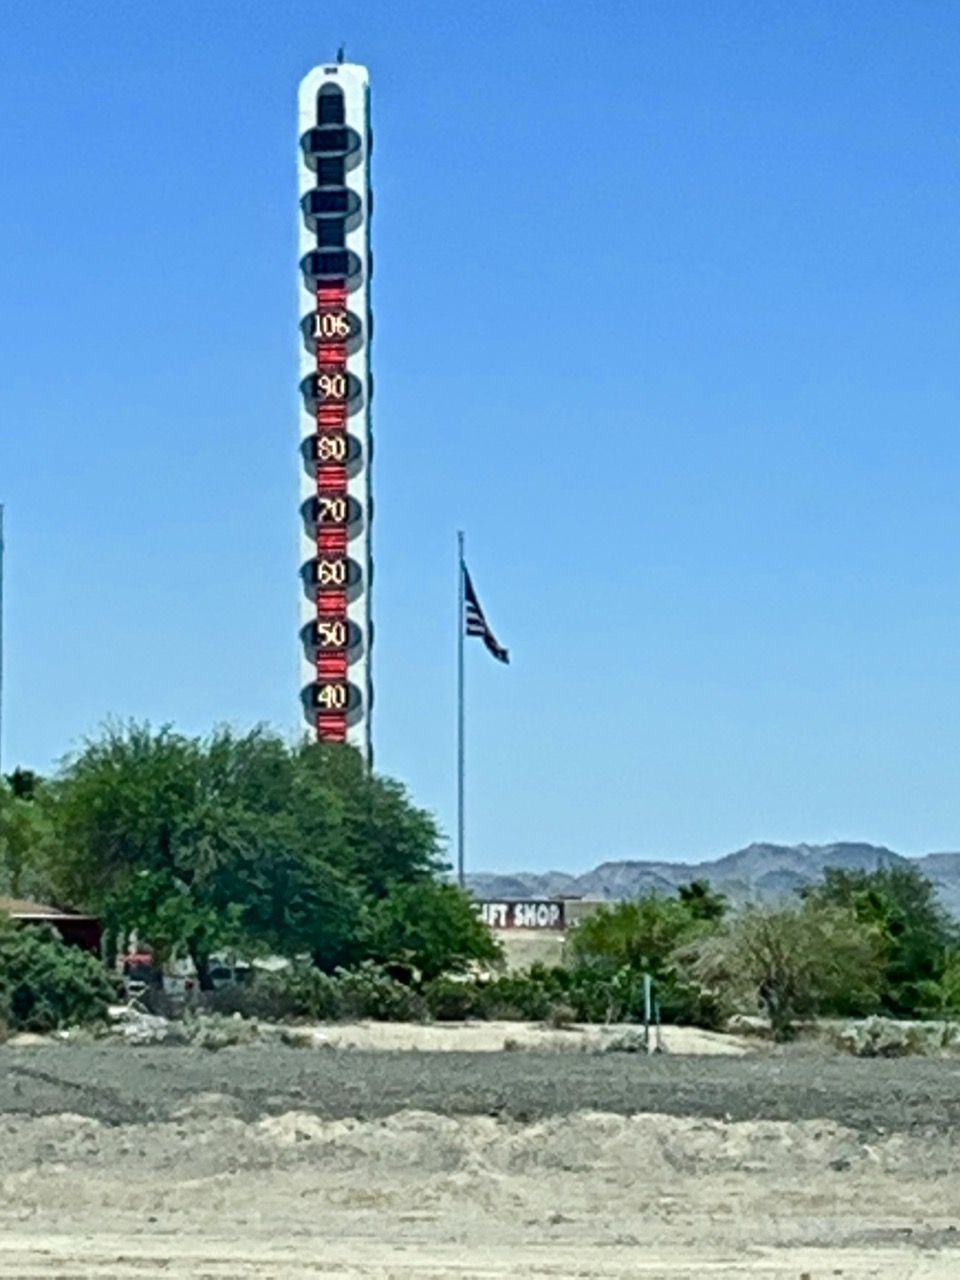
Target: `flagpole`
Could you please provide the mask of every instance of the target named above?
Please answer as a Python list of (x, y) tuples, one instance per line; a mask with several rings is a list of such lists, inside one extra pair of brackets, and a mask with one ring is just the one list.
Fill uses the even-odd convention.
[(457, 752), (457, 859), (458, 881), (461, 888), (465, 888), (464, 847), (465, 821), (464, 815), (465, 735), (464, 710), (464, 634), (465, 628), (464, 571), (464, 533), (458, 530), (458, 614), (457, 633), (458, 641)]

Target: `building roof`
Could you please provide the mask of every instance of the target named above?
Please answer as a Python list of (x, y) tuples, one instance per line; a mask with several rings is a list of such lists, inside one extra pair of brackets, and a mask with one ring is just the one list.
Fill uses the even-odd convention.
[(95, 918), (63, 911), (55, 907), (30, 901), (0, 896), (0, 912), (4, 912), (15, 918), (21, 918), (30, 917), (42, 919), (67, 919), (78, 920)]

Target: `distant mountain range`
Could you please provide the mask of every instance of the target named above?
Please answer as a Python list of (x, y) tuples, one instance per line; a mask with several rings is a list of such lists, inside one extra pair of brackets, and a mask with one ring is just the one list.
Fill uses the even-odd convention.
[(960, 853), (933, 853), (910, 859), (886, 848), (860, 843), (785, 846), (756, 842), (743, 849), (714, 860), (697, 863), (642, 861), (606, 862), (578, 877), (564, 872), (498, 874), (476, 873), (466, 878), (476, 897), (487, 899), (540, 898), (563, 895), (616, 900), (651, 891), (667, 894), (694, 878), (705, 878), (735, 903), (770, 900), (790, 896), (797, 889), (818, 879), (826, 866), (871, 870), (884, 863), (912, 863), (937, 885), (944, 907), (960, 918)]

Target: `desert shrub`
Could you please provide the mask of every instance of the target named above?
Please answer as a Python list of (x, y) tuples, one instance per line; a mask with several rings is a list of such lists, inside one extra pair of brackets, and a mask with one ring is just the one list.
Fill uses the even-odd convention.
[(96, 957), (66, 944), (52, 928), (34, 926), (18, 928), (0, 919), (0, 1023), (6, 1023), (11, 1030), (47, 1032), (63, 1026), (89, 1024), (104, 1020), (114, 996), (113, 986), (104, 967)]
[(535, 966), (530, 972), (511, 973), (502, 975), (482, 985), (486, 1016), (491, 1019), (541, 1021), (548, 1017), (553, 1003), (560, 993), (551, 977), (553, 971), (540, 966)]
[(538, 965), (528, 972), (503, 974), (489, 979), (472, 978), (459, 980), (441, 976), (423, 986), (423, 999), (428, 1016), (440, 1021), (459, 1021), (473, 1019), (541, 1021), (549, 1019), (555, 1004), (562, 1000), (562, 987), (552, 971)]
[(213, 1014), (198, 1018), (191, 1018), (182, 1025), (188, 1030), (189, 1042), (196, 1047), (212, 1051), (255, 1043), (259, 1040), (260, 1034), (258, 1024), (242, 1017), (227, 1017)]
[(792, 1038), (798, 1020), (824, 1014), (851, 1016), (869, 1013), (878, 1008), (882, 983), (882, 945), (877, 928), (863, 923), (851, 909), (809, 899), (796, 906), (750, 908), (717, 933), (696, 940), (679, 953), (685, 968), (729, 1013), (765, 1011), (777, 1040)]
[(210, 1013), (235, 1014), (268, 1022), (295, 1021), (340, 1021), (362, 1018), (390, 1021), (418, 1020), (426, 1016), (427, 1004), (423, 996), (388, 973), (381, 967), (367, 961), (354, 969), (337, 969), (331, 975), (311, 966), (293, 967), (275, 973), (259, 975), (250, 985), (202, 994), (198, 1006)]
[[(324, 1003), (321, 996), (310, 983), (297, 976), (269, 974), (257, 977), (252, 983), (226, 987), (213, 991), (200, 993), (188, 1003), (187, 1012), (192, 1008), (198, 1012), (231, 1016), (237, 1014), (244, 1018), (270, 1022), (294, 1021), (311, 1017), (315, 1020), (325, 1020), (328, 1014), (315, 1012), (316, 1006)], [(323, 986), (329, 975), (319, 975), (320, 981), (316, 986)]]
[(556, 1001), (552, 1005), (549, 1013), (544, 1023), (547, 1027), (557, 1030), (563, 1030), (568, 1029), (575, 1025), (577, 1021), (576, 1012), (572, 1006), (562, 1001)]
[[(642, 972), (626, 965), (614, 970), (601, 966), (582, 966), (573, 971), (570, 989), (570, 997), (582, 1021), (605, 1023), (642, 1021), (644, 1014), (644, 984)], [(655, 998), (661, 1002), (668, 985), (669, 979), (665, 977), (655, 983)]]
[[(486, 1019), (540, 1021), (559, 1025), (572, 1022), (599, 1023), (642, 1021), (643, 1015), (643, 976), (626, 964), (614, 970), (603, 964), (583, 964), (572, 968), (534, 964), (528, 971), (504, 974), (492, 979), (451, 980), (439, 979), (425, 985), (423, 993), (429, 1015), (438, 1020)], [(655, 997), (659, 1000), (662, 1019), (715, 1028), (721, 1023), (722, 1011), (716, 996), (694, 983), (683, 983), (678, 979), (669, 979), (655, 985)]]
[(379, 966), (371, 962), (365, 962), (354, 969), (336, 971), (334, 977), (339, 1008), (338, 1016), (343, 1019), (366, 1018), (384, 1021), (416, 1021), (424, 1018), (427, 1011), (426, 1002), (417, 991), (392, 977)]
[(458, 980), (447, 977), (440, 977), (426, 984), (423, 989), (423, 996), (429, 1016), (438, 1021), (464, 1021), (489, 1017), (485, 984), (472, 980)]
[(646, 1033), (643, 1029), (630, 1028), (608, 1040), (600, 1046), (599, 1053), (615, 1053), (646, 1054), (649, 1050)]
[[(644, 1015), (644, 989), (642, 973), (627, 963), (614, 968), (603, 961), (577, 964), (573, 968), (533, 966), (525, 978), (551, 1004), (557, 1003), (570, 1007), (575, 1021), (589, 1023), (641, 1022)], [(653, 994), (662, 1021), (692, 1025), (713, 1029), (721, 1024), (723, 1011), (716, 996), (698, 983), (684, 980), (671, 970), (654, 983)], [(526, 1003), (528, 1009), (539, 1004), (535, 997), (528, 995)], [(526, 1016), (548, 1017), (540, 1012)]]
[(877, 1016), (844, 1026), (833, 1038), (837, 1047), (857, 1057), (896, 1057), (937, 1054), (952, 1047), (956, 1040), (956, 1029), (951, 1023), (910, 1023)]
[[(331, 975), (312, 967), (295, 967), (272, 974), (259, 974), (251, 985), (202, 994), (197, 1002), (201, 1010), (269, 1021), (332, 1021), (364, 1018), (389, 1021), (417, 1021), (518, 1020), (560, 1026), (576, 1022), (599, 1023), (641, 1021), (643, 1016), (643, 976), (626, 966), (612, 972), (600, 966), (552, 967), (536, 964), (529, 971), (503, 974), (490, 978), (440, 976), (419, 985), (400, 981), (384, 967), (367, 962), (352, 969), (338, 969)], [(676, 981), (659, 984), (654, 990), (662, 1003), (662, 1018), (715, 1028), (720, 1020), (718, 1003), (710, 993), (695, 985)]]
[(718, 993), (694, 981), (689, 981), (675, 972), (666, 980), (656, 985), (655, 993), (659, 1007), (661, 1021), (668, 1024), (692, 1026), (708, 1030), (720, 1030), (725, 1024), (727, 1012), (724, 1002)]
[(654, 995), (662, 1021), (715, 1028), (721, 1024), (724, 1013), (719, 998), (691, 973), (684, 961), (685, 949), (716, 934), (722, 927), (727, 908), (724, 897), (712, 890), (707, 881), (698, 880), (679, 888), (675, 897), (651, 893), (606, 907), (581, 922), (571, 936), (572, 966), (567, 988), (580, 1020), (593, 1022), (642, 1021), (644, 973), (654, 980)]
[(225, 1007), (224, 1012), (239, 1012), (269, 1021), (282, 1021), (287, 1020), (334, 1021), (343, 1016), (337, 977), (312, 966), (298, 966), (267, 975), (260, 975), (248, 986), (218, 993), (219, 998), (232, 997), (233, 1008)]

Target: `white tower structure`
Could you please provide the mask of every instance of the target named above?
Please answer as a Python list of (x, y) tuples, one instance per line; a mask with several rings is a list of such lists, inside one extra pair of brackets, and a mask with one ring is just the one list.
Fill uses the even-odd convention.
[(315, 67), (302, 81), (299, 97), (299, 122), (301, 397), (301, 629), (302, 665), (301, 700), (306, 720), (320, 742), (349, 742), (371, 760), (371, 479), (371, 404), (373, 385), (370, 369), (372, 256), (368, 237), (372, 210), (370, 180), (369, 77), (363, 66), (339, 63)]

